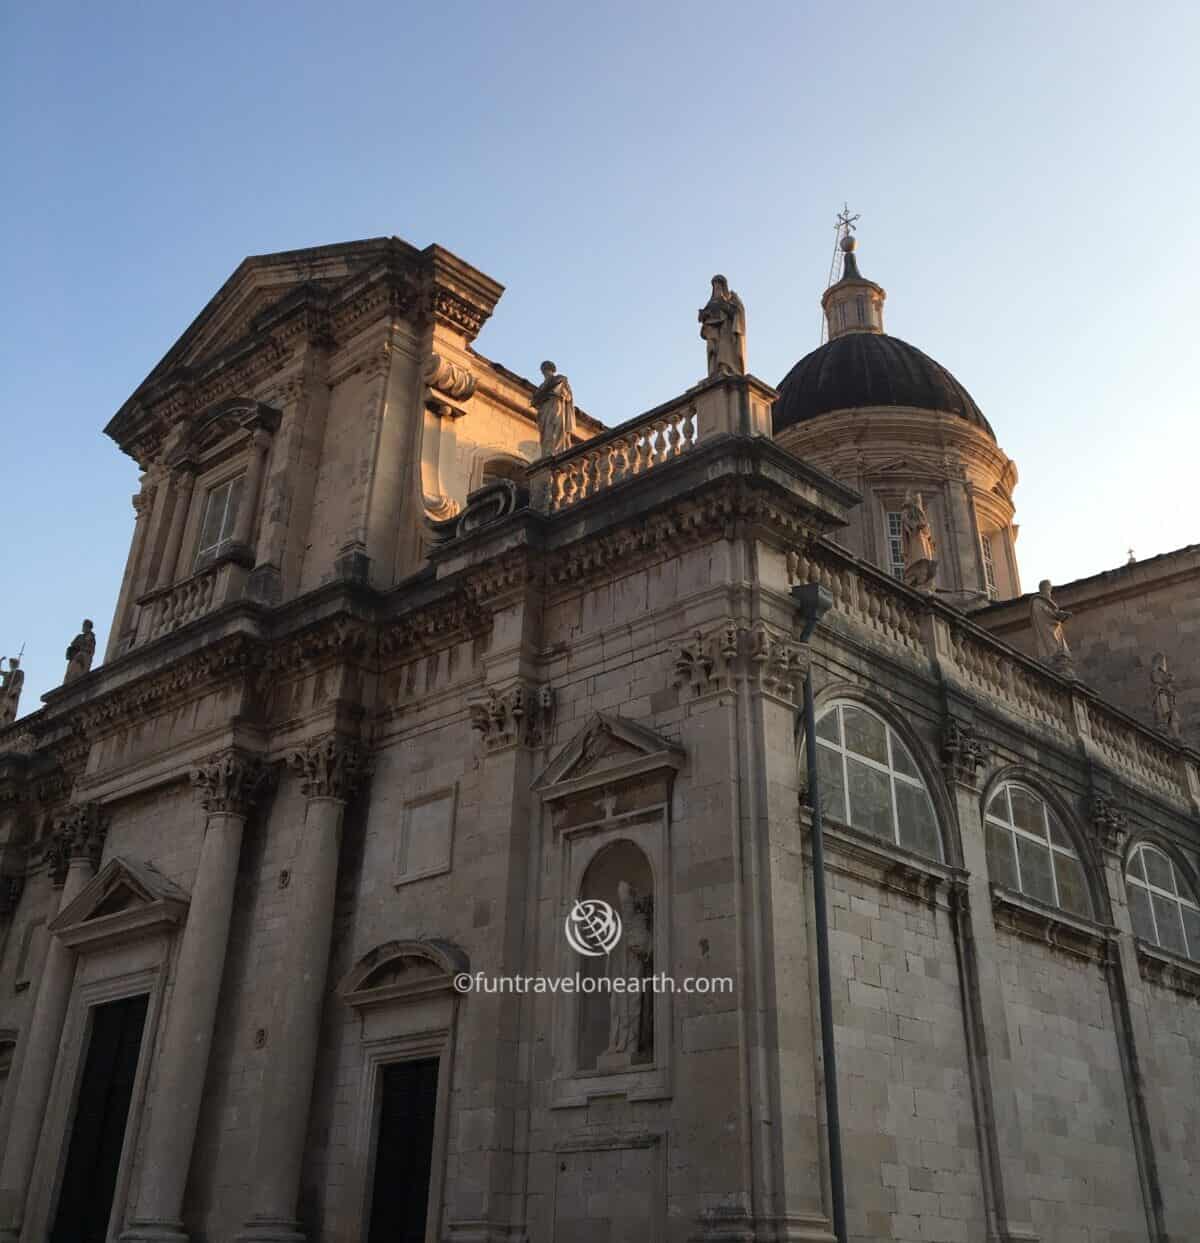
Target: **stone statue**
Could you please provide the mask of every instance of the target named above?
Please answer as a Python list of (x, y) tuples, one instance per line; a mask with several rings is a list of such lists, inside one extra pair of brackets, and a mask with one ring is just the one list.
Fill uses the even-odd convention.
[(72, 640), (66, 651), (66, 657), (68, 664), (64, 679), (63, 686), (67, 685), (90, 671), (96, 645), (96, 641), (93, 629), (93, 622), (89, 619), (83, 619), (81, 632)]
[(936, 547), (927, 513), (920, 493), (914, 494), (910, 491), (905, 494), (904, 504), (901, 513), (901, 531), (904, 562), (904, 580), (908, 585), (921, 589), (930, 589), (937, 571)]
[(0, 727), (12, 723), (17, 717), (20, 697), (24, 680), (24, 672), (20, 668), (19, 657), (8, 658), (9, 669), (0, 673)]
[(724, 276), (715, 274), (712, 278), (712, 293), (708, 302), (699, 312), (700, 334), (707, 347), (708, 377), (746, 374), (745, 340), (745, 313), (743, 303), (735, 292), (731, 291)]
[(1150, 677), (1152, 685), (1152, 710), (1155, 727), (1175, 738), (1180, 738), (1181, 724), (1176, 704), (1177, 696), (1174, 686), (1175, 676), (1168, 670), (1166, 654), (1160, 652), (1153, 655)]
[(1051, 583), (1049, 579), (1040, 581), (1038, 593), (1032, 599), (1030, 616), (1037, 657), (1063, 673), (1073, 673), (1073, 661), (1062, 624), (1071, 617), (1071, 613), (1058, 607), (1053, 600)]
[(541, 456), (546, 457), (559, 453), (571, 447), (575, 428), (575, 410), (572, 391), (566, 376), (557, 373), (555, 364), (549, 360), (540, 364), (543, 381), (532, 396), (531, 401), (537, 412)]
[[(619, 951), (609, 956), (612, 973), (627, 978), (645, 979), (652, 974), (653, 950), (651, 919), (653, 898), (641, 895), (633, 885), (621, 880), (618, 884), (618, 904), (623, 928)], [(611, 1066), (632, 1060), (639, 1054), (652, 1054), (652, 1022), (653, 994), (643, 991), (614, 991), (610, 995), (609, 1042), (601, 1064)]]

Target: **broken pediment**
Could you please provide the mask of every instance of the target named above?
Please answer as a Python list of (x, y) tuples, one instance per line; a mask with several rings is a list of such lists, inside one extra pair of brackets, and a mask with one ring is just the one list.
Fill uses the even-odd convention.
[(69, 947), (85, 952), (89, 950), (170, 930), (184, 921), (189, 899), (182, 889), (149, 865), (120, 857), (109, 860), (78, 894), (50, 923), (49, 931)]
[(670, 778), (684, 764), (685, 754), (681, 747), (646, 727), (619, 717), (597, 712), (592, 715), (579, 732), (551, 761), (533, 787), (545, 801), (550, 802), (590, 791), (613, 789), (624, 783), (655, 774)]

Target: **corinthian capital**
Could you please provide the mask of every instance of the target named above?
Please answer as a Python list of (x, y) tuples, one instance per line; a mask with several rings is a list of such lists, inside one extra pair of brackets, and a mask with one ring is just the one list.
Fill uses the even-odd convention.
[(206, 812), (248, 816), (254, 803), (264, 792), (269, 783), (269, 770), (258, 757), (231, 750), (210, 757), (190, 773), (190, 780)]
[(310, 741), (289, 755), (288, 762), (301, 776), (301, 789), (308, 798), (330, 798), (347, 801), (353, 796), (360, 783), (369, 774), (369, 767), (360, 743), (331, 733)]
[(57, 820), (49, 853), (52, 878), (56, 884), (60, 884), (71, 862), (84, 861), (95, 867), (99, 861), (108, 827), (101, 804), (91, 802), (73, 805)]

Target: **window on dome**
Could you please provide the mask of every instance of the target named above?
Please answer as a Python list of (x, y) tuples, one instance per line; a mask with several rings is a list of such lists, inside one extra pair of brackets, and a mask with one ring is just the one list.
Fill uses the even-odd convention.
[(890, 572), (897, 578), (903, 580), (905, 567), (903, 544), (903, 514), (899, 511), (890, 511), (886, 512)]
[(1170, 858), (1162, 851), (1148, 844), (1141, 844), (1131, 855), (1126, 872), (1127, 897), (1135, 935), (1143, 940), (1177, 954), (1200, 960), (1200, 908), (1195, 895)]
[(1041, 797), (1026, 787), (1008, 782), (998, 790), (989, 803), (985, 817), (985, 827), (989, 872), (995, 882), (1045, 903), (1088, 918), (1092, 912), (1083, 866), (1062, 823)]
[(864, 325), (866, 321), (865, 314), (865, 300), (861, 295), (856, 298), (856, 304), (857, 324)]
[(835, 703), (822, 716), (816, 726), (817, 758), (823, 811), (830, 817), (923, 855), (942, 859), (941, 843), (933, 804), (910, 751), (883, 719), (857, 704)]

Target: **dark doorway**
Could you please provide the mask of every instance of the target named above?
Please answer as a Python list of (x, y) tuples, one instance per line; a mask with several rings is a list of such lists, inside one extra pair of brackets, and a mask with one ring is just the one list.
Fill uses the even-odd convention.
[(105, 1243), (149, 998), (144, 994), (94, 1007), (89, 1043), (51, 1243)]
[(398, 1062), (384, 1066), (380, 1078), (380, 1104), (368, 1243), (425, 1243), (438, 1077), (438, 1058)]

